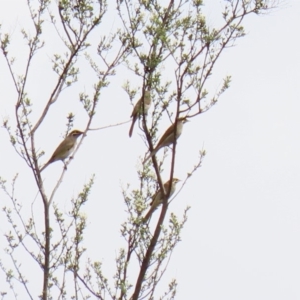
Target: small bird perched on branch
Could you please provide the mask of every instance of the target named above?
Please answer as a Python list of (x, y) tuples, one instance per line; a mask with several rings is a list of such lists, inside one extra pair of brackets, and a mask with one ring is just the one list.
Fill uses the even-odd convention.
[[(156, 210), (159, 205), (163, 203), (163, 194), (160, 189), (153, 195), (152, 200), (152, 201), (150, 204), (151, 206), (149, 210), (143, 219), (142, 223), (146, 223), (149, 218), (151, 217), (152, 213)], [(180, 180), (176, 178), (173, 178), (172, 183), (171, 189), (169, 195), (167, 199), (169, 199), (174, 193), (176, 189), (176, 185)], [(164, 184), (164, 190), (166, 194), (169, 192), (170, 184), (170, 180), (165, 183)]]
[[(151, 96), (150, 91), (146, 90), (144, 94), (144, 97), (141, 97), (134, 107), (131, 115), (132, 119), (132, 122), (129, 133), (129, 137), (133, 136), (132, 135), (135, 123), (138, 118), (143, 115), (143, 107), (144, 109), (144, 113), (146, 116), (151, 105), (152, 99), (151, 101)], [(143, 100), (144, 98), (144, 102)]]
[(67, 137), (60, 143), (49, 160), (40, 170), (41, 173), (49, 164), (59, 160), (63, 161), (65, 165), (64, 160), (71, 155), (75, 148), (77, 140), (78, 137), (84, 133), (78, 130), (73, 130), (73, 131), (69, 133)]
[(182, 132), (183, 126), (184, 123), (188, 122), (187, 118), (185, 117), (180, 117), (182, 118), (178, 118), (177, 123), (176, 130), (176, 134), (175, 131), (175, 126), (176, 122), (169, 127), (164, 134), (160, 139), (156, 146), (153, 150), (145, 159), (143, 163), (144, 163), (149, 159), (155, 155), (161, 148), (172, 145), (175, 141), (176, 140), (178, 139)]

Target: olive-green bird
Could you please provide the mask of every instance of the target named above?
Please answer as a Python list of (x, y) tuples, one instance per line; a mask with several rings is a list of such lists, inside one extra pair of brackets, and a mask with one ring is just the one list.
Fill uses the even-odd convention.
[(73, 131), (69, 133), (67, 137), (60, 143), (49, 160), (40, 170), (41, 173), (49, 164), (50, 164), (56, 161), (60, 160), (64, 162), (65, 159), (71, 155), (75, 148), (78, 137), (84, 133), (78, 130), (73, 130)]
[(188, 122), (187, 118), (185, 117), (180, 117), (182, 118), (178, 118), (177, 122), (176, 131), (176, 136), (175, 133), (175, 123), (170, 126), (166, 131), (157, 144), (151, 153), (144, 159), (143, 163), (144, 163), (149, 159), (155, 155), (161, 148), (172, 145), (180, 136), (182, 132), (184, 123)]
[[(160, 189), (153, 195), (152, 200), (152, 201), (150, 204), (151, 206), (149, 210), (143, 219), (143, 222), (146, 223), (149, 218), (150, 218), (152, 214), (163, 201), (163, 194)], [(172, 183), (173, 181), (168, 199), (173, 195), (176, 189), (176, 185), (180, 180), (176, 178), (173, 178)], [(170, 180), (165, 183), (164, 182), (164, 187), (165, 193), (167, 193), (169, 192), (170, 184)]]
[[(132, 135), (135, 123), (138, 118), (143, 115), (143, 106), (144, 108), (144, 112), (146, 116), (147, 114), (152, 102), (150, 91), (146, 90), (144, 94), (144, 98), (142, 96), (139, 100), (135, 105), (132, 112), (131, 116), (132, 118), (132, 122), (129, 133), (129, 137), (133, 136)], [(144, 99), (144, 101), (142, 100)]]

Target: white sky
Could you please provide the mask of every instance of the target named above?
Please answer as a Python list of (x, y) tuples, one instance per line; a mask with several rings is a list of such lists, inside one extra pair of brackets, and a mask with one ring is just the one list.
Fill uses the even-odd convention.
[[(213, 73), (214, 78), (212, 86), (217, 88), (225, 75), (232, 75), (231, 87), (211, 110), (186, 125), (178, 143), (176, 177), (183, 179), (196, 161), (199, 149), (203, 147), (207, 152), (203, 165), (189, 181), (185, 188), (172, 204), (171, 210), (180, 216), (184, 208), (190, 204), (189, 219), (182, 233), (182, 241), (175, 250), (163, 282), (167, 282), (175, 276), (179, 282), (177, 299), (230, 300), (292, 300), (300, 299), (300, 193), (299, 189), (300, 175), (299, 111), (300, 45), (299, 35), (300, 21), (300, 1), (288, 0), (280, 8), (265, 16), (251, 16), (244, 24), (248, 35), (238, 41), (236, 46), (225, 51)], [(137, 185), (136, 167), (139, 155), (144, 154), (145, 148), (136, 126), (132, 140), (128, 138), (129, 123), (120, 127), (89, 133), (68, 171), (56, 202), (67, 210), (70, 198), (76, 195), (92, 173), (96, 173), (96, 181), (90, 201), (85, 207), (89, 225), (86, 237), (89, 256), (102, 261), (108, 277), (114, 272), (114, 257), (123, 243), (119, 232), (120, 224), (125, 220), (124, 207), (120, 187), (129, 183)], [(40, 147), (46, 152), (42, 162), (47, 160), (60, 140), (66, 123), (65, 114), (71, 110), (76, 113), (75, 128), (82, 129), (85, 119), (80, 114), (80, 107), (77, 103), (70, 108), (70, 100), (77, 100), (77, 91), (87, 86), (86, 82), (65, 93), (67, 106), (51, 112), (48, 120), (39, 136)], [(5, 131), (1, 130), (0, 175), (9, 181), (19, 171), (19, 201), (31, 203), (37, 191), (24, 163), (12, 152)], [(104, 93), (93, 127), (128, 120), (132, 109), (117, 78)], [(0, 82), (4, 84), (0, 91), (0, 117), (9, 115), (12, 122), (15, 97), (2, 56), (0, 62)], [(24, 26), (20, 1), (14, 0), (1, 3), (7, 10), (0, 10), (0, 23), (7, 24), (13, 33)], [(44, 102), (44, 90), (51, 77), (44, 76), (45, 66), (43, 61), (36, 70), (37, 74), (32, 83), (34, 88), (31, 92), (35, 101), (40, 97)], [(49, 190), (56, 181), (63, 165), (59, 162), (50, 166), (44, 173)], [(1, 235), (6, 231), (4, 216), (0, 216)], [(0, 192), (1, 204), (9, 202)], [(212, 25), (214, 21), (212, 11), (209, 15)], [(118, 103), (119, 110), (112, 109)], [(26, 189), (26, 197), (20, 192)]]

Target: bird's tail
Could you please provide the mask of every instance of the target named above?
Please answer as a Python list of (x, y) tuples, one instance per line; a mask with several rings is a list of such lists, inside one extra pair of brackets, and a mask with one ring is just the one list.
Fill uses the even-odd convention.
[(142, 220), (143, 223), (147, 223), (147, 222), (152, 215), (152, 214), (157, 207), (152, 206), (149, 210), (145, 216)]
[(49, 162), (47, 162), (40, 170), (40, 174), (49, 164)]
[(155, 149), (144, 159), (143, 164), (145, 163), (156, 154), (159, 149)]
[(131, 137), (133, 132), (134, 126), (137, 118), (135, 117), (133, 117), (131, 125), (129, 132), (129, 137)]

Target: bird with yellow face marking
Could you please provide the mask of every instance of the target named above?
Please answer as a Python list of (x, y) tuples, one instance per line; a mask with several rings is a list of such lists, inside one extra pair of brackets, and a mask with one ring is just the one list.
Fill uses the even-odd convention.
[[(149, 159), (155, 155), (160, 149), (173, 144), (180, 136), (182, 132), (183, 128), (183, 123), (184, 125), (188, 121), (186, 117), (180, 117), (182, 118), (178, 118), (177, 122), (176, 122), (169, 127), (164, 134), (160, 139), (156, 146), (154, 148), (152, 152), (145, 158), (144, 163)], [(176, 128), (176, 132), (175, 133), (175, 128)], [(176, 123), (176, 127), (175, 126)]]
[(60, 143), (49, 160), (40, 170), (41, 173), (49, 164), (50, 164), (56, 161), (60, 160), (64, 162), (65, 159), (71, 155), (75, 148), (78, 137), (84, 133), (78, 130), (73, 130), (73, 131), (69, 133), (67, 137)]
[(141, 97), (134, 107), (131, 115), (132, 119), (132, 122), (129, 133), (129, 137), (133, 136), (132, 135), (135, 123), (138, 118), (143, 115), (143, 110), (144, 108), (144, 113), (146, 116), (151, 105), (152, 99), (151, 101), (151, 96), (150, 91), (146, 90), (144, 94), (144, 97)]
[[(150, 204), (151, 206), (149, 210), (143, 219), (144, 224), (150, 218), (152, 214), (163, 201), (163, 194), (160, 189), (153, 195), (152, 200), (152, 201)], [(180, 180), (176, 178), (173, 178), (172, 183), (171, 189), (169, 194), (168, 199), (173, 195), (176, 189), (176, 185)], [(164, 184), (164, 189), (165, 193), (168, 193), (170, 188), (170, 180), (165, 183)]]

